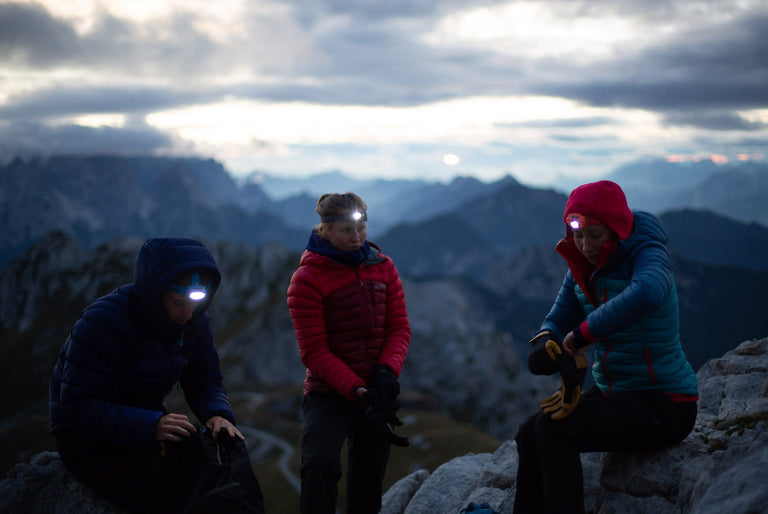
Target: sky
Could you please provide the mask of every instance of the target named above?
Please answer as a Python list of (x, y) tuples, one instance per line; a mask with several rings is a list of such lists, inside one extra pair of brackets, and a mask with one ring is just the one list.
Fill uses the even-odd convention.
[(446, 182), (457, 176), (473, 176), (490, 182), (509, 174), (529, 185), (551, 185), (567, 178), (599, 178), (621, 165), (650, 157), (676, 162), (765, 160), (768, 153), (768, 3), (764, 0), (543, 0), (533, 1), (453, 0), (80, 0), (0, 1), (0, 161), (58, 154), (183, 155), (217, 159), (236, 178), (258, 172), (296, 178), (336, 169), (357, 178), (416, 178)]

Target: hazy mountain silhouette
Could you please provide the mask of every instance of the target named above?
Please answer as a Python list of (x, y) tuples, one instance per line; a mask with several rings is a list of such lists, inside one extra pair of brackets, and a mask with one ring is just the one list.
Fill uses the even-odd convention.
[[(198, 237), (211, 246), (226, 276), (211, 312), (229, 383), (234, 389), (270, 391), (283, 386), (296, 391), (303, 375), (284, 298), (287, 283), (316, 219), (314, 191), (273, 199), (257, 181), (235, 181), (215, 160), (92, 156), (13, 162), (0, 169), (0, 372), (3, 387), (16, 393), (2, 405), (3, 432), (11, 461), (24, 449), (48, 444), (45, 422), (47, 383), (55, 355), (81, 308), (98, 296), (129, 280), (139, 242), (149, 236), (178, 235)], [(471, 179), (457, 179), (449, 184), (374, 181), (362, 190), (357, 181), (334, 175), (333, 190), (359, 192), (370, 205), (370, 238), (394, 259), (404, 280), (414, 334), (412, 354), (403, 377), (404, 390), (427, 392), (446, 413), (499, 436), (508, 434), (541, 397), (542, 389), (518, 364), (529, 339), (551, 306), (566, 268), (553, 248), (564, 232), (561, 213), (567, 196), (555, 190), (527, 187), (508, 177), (490, 185)], [(727, 213), (677, 208), (660, 216), (667, 229), (680, 301), (682, 342), (694, 367), (729, 350), (725, 345), (768, 333), (764, 291), (768, 290), (766, 226), (743, 223)], [(714, 181), (717, 172), (703, 165), (708, 177)], [(682, 181), (681, 191), (696, 181)], [(499, 403), (510, 407), (499, 412)]]

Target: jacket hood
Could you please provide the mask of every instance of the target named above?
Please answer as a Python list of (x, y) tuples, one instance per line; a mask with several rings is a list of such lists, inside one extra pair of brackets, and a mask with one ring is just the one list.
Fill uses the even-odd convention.
[(625, 195), (619, 185), (611, 181), (605, 180), (582, 185), (572, 191), (567, 202), (563, 216), (563, 222), (565, 222), (568, 240), (572, 237), (572, 231), (566, 220), (569, 214), (575, 213), (598, 219), (619, 235), (619, 239), (624, 240), (632, 233), (633, 225), (633, 213), (628, 207)]
[(209, 306), (221, 282), (221, 275), (214, 258), (201, 242), (190, 238), (156, 238), (145, 241), (137, 256), (134, 278), (135, 289), (141, 311), (152, 321), (164, 325), (169, 322), (166, 318), (165, 310), (162, 299), (163, 294), (168, 291), (173, 280), (186, 273), (207, 271), (211, 273), (212, 279), (206, 298), (202, 300), (195, 312), (195, 318), (199, 317)]

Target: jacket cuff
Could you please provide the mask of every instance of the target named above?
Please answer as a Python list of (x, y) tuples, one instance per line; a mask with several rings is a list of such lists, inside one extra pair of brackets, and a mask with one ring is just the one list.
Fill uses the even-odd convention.
[(575, 341), (577, 349), (588, 346), (596, 341), (594, 337), (589, 331), (586, 319), (584, 322), (583, 322), (572, 331)]

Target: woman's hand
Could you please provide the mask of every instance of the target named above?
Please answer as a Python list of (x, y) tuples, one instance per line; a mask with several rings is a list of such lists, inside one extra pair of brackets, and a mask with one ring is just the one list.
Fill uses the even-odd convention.
[(177, 442), (197, 431), (195, 427), (186, 415), (170, 413), (161, 417), (156, 426), (156, 441), (170, 441)]
[(570, 355), (579, 356), (584, 355), (589, 347), (589, 345), (577, 348), (576, 343), (576, 339), (572, 332), (569, 332), (566, 336), (563, 342), (563, 348), (565, 353)]
[(241, 432), (227, 419), (220, 416), (213, 416), (204, 423), (211, 432), (214, 440), (218, 437), (219, 432), (223, 429), (228, 433), (230, 437), (238, 437), (241, 441), (245, 439)]

